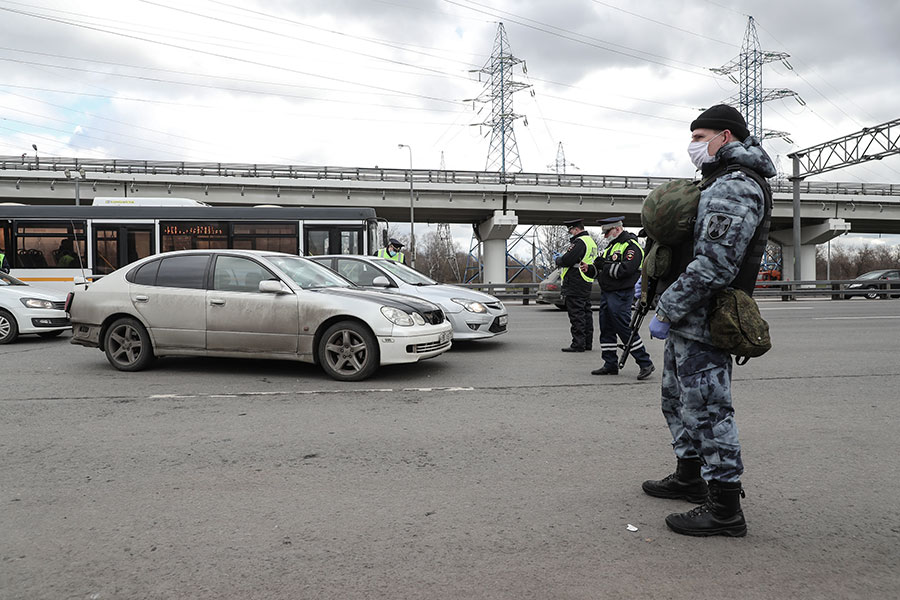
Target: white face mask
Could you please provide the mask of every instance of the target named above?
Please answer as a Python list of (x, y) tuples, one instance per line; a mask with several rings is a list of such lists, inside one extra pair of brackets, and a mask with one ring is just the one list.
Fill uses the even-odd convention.
[(708, 149), (709, 143), (714, 139), (726, 132), (722, 131), (711, 139), (706, 141), (694, 141), (690, 142), (687, 151), (692, 162), (697, 169), (701, 169), (702, 165), (714, 161), (715, 157), (710, 155)]

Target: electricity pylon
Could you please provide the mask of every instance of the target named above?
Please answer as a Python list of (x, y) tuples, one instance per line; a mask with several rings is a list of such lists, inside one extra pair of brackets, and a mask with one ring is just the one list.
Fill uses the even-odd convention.
[[(762, 126), (762, 104), (767, 101), (793, 96), (802, 106), (807, 103), (795, 92), (786, 88), (774, 89), (763, 89), (762, 84), (762, 65), (779, 60), (789, 69), (794, 69), (787, 59), (790, 55), (784, 52), (761, 51), (754, 19), (750, 16), (739, 56), (719, 68), (710, 69), (715, 73), (728, 76), (732, 81), (740, 86), (739, 93), (724, 102), (731, 104), (738, 104), (739, 110), (745, 118), (750, 134), (760, 140), (780, 137), (790, 141), (788, 132), (769, 130), (764, 130)], [(734, 76), (733, 72), (738, 72), (739, 79)]]
[[(523, 60), (512, 55), (504, 27), (500, 22), (491, 57), (482, 69), (478, 70), (480, 80), (482, 73), (490, 77), (483, 91), (474, 101), (491, 104), (491, 117), (487, 120), (476, 125), (490, 126), (491, 136), (485, 171), (499, 171), (502, 179), (505, 173), (523, 171), (513, 127), (514, 121), (523, 117), (513, 112), (513, 93), (532, 86), (513, 80), (514, 67), (521, 63), (523, 67), (523, 72), (527, 72)], [(523, 123), (527, 125), (527, 117)]]

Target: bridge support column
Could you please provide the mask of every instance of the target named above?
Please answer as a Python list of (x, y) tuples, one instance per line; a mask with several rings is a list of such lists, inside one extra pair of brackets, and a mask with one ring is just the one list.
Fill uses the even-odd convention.
[(820, 223), (801, 227), (799, 238), (793, 229), (781, 230), (770, 233), (769, 238), (782, 244), (783, 280), (794, 280), (793, 264), (795, 255), (795, 240), (799, 239), (801, 244), (799, 254), (801, 274), (804, 280), (814, 280), (816, 276), (816, 246), (826, 242), (845, 233), (850, 230), (850, 224), (843, 219), (833, 218)]
[(518, 224), (518, 219), (514, 212), (495, 211), (493, 216), (478, 225), (478, 233), (483, 246), (483, 261), (484, 265), (483, 276), (484, 283), (506, 283), (506, 243)]

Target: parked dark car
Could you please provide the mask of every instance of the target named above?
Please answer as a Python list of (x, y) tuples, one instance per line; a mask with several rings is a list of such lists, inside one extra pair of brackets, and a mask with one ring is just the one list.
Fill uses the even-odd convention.
[[(539, 284), (536, 301), (540, 304), (552, 304), (561, 310), (565, 310), (565, 304), (561, 298), (560, 281), (561, 269), (556, 269), (545, 279)], [(599, 286), (595, 284), (591, 290), (591, 301), (594, 306), (599, 305), (601, 294)]]
[[(863, 295), (868, 299), (876, 299), (880, 297), (888, 297), (888, 295), (883, 293), (879, 293), (879, 290), (900, 290), (900, 270), (896, 269), (882, 269), (868, 272), (856, 278), (859, 280), (865, 280), (847, 285), (846, 297)], [(895, 298), (900, 297), (900, 291), (896, 294), (890, 294), (890, 296)]]

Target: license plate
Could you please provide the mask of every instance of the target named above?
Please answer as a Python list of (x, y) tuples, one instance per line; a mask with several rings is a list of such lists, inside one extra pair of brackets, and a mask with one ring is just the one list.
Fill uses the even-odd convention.
[(440, 343), (445, 343), (451, 340), (452, 338), (452, 331), (441, 332), (439, 339)]
[(506, 326), (508, 321), (508, 316), (504, 315), (499, 317), (498, 318), (498, 322), (500, 326)]

